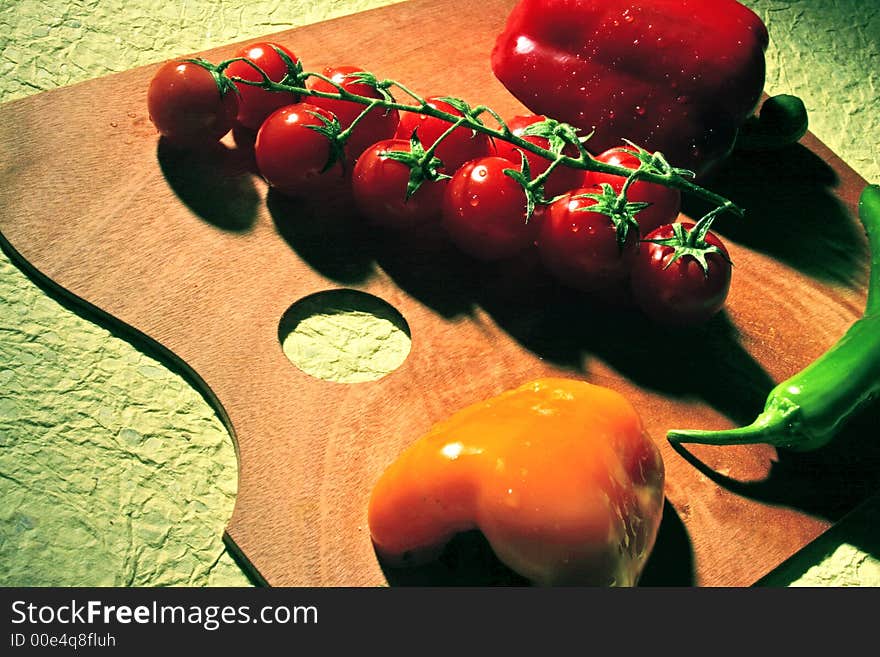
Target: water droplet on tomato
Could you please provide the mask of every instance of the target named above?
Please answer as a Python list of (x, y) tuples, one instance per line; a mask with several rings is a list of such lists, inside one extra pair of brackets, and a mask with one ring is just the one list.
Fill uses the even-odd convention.
[(689, 100), (689, 98), (685, 95), (680, 95), (675, 98), (675, 101), (679, 104), (686, 104)]
[(470, 201), (470, 205), (473, 207), (477, 207), (479, 204), (479, 197), (476, 195), (471, 195)]
[(635, 113), (639, 116), (644, 116), (646, 112), (645, 108), (641, 106), (636, 106), (635, 109)]
[(633, 15), (631, 14), (629, 9), (628, 8), (625, 12), (624, 10), (623, 17), (624, 21), (628, 23), (632, 23), (635, 19)]

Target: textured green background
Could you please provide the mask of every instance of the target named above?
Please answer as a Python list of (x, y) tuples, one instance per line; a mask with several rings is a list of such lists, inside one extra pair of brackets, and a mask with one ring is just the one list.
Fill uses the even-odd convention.
[[(205, 401), (175, 373), (125, 340), (60, 305), (31, 283), (5, 255), (0, 256), (0, 585), (248, 585), (248, 581), (224, 549), (220, 536), (232, 509), (236, 488), (236, 464), (231, 437)], [(185, 3), (160, 3), (144, 0), (2, 0), (0, 10), (0, 102), (229, 42), (247, 39), (339, 15), (391, 3), (387, 0), (325, 1), (263, 1), (191, 0)], [(748, 0), (771, 28), (767, 91), (801, 95), (811, 113), (811, 129), (867, 179), (880, 182), (880, 3), (851, 0)], [(766, 580), (773, 584), (826, 585), (880, 585), (877, 532), (880, 504), (875, 500)]]

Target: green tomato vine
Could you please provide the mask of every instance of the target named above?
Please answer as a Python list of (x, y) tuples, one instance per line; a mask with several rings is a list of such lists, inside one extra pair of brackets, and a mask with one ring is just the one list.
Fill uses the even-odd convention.
[[(548, 169), (532, 178), (524, 156), (521, 170), (509, 169), (504, 172), (522, 184), (527, 200), (527, 220), (537, 205), (553, 202), (544, 197), (543, 184), (554, 169), (561, 166), (619, 176), (627, 179), (618, 195), (604, 188), (595, 210), (615, 218), (623, 236), (643, 205), (627, 202), (627, 191), (636, 180), (663, 185), (694, 195), (714, 205), (714, 209), (700, 220), (700, 235), (704, 235), (715, 218), (726, 211), (742, 218), (746, 211), (728, 199), (692, 182), (694, 172), (671, 166), (660, 152), (651, 153), (627, 140), (640, 162), (638, 168), (632, 169), (599, 161), (588, 152), (584, 145), (592, 135), (581, 136), (574, 126), (550, 118), (529, 126), (521, 136), (514, 134), (500, 115), (489, 107), (482, 105), (472, 107), (462, 99), (450, 97), (439, 98), (461, 113), (454, 114), (430, 105), (426, 99), (395, 80), (381, 79), (368, 72), (354, 73), (349, 78), (374, 88), (379, 94), (379, 98), (352, 93), (341, 84), (320, 73), (304, 71), (300, 62), (291, 60), (284, 51), (275, 50), (288, 66), (288, 72), (279, 83), (274, 81), (252, 61), (240, 57), (226, 60), (215, 66), (201, 60), (194, 60), (212, 70), (224, 83), (217, 82), (222, 92), (226, 81), (258, 87), (274, 92), (293, 93), (297, 98), (316, 97), (353, 102), (364, 105), (364, 109), (346, 129), (325, 121), (315, 128), (332, 142), (331, 153), (326, 169), (342, 156), (342, 147), (357, 125), (368, 114), (376, 110), (414, 112), (448, 122), (450, 127), (426, 148), (414, 134), (411, 138), (412, 150), (398, 157), (413, 169), (406, 195), (411, 196), (422, 183), (443, 178), (435, 152), (440, 143), (456, 129), (465, 127), (494, 139), (506, 140), (519, 150), (531, 152), (550, 161)], [(260, 81), (225, 76), (225, 69), (234, 61), (246, 61), (260, 74)], [(311, 89), (306, 84), (310, 78), (320, 79), (336, 88), (336, 93)], [(526, 140), (524, 136), (539, 136), (548, 140), (548, 149)], [(395, 89), (409, 97), (415, 104), (399, 102), (391, 92)], [(497, 128), (486, 124), (482, 118), (486, 114), (498, 123)], [(569, 155), (564, 152), (573, 149), (577, 155)]]

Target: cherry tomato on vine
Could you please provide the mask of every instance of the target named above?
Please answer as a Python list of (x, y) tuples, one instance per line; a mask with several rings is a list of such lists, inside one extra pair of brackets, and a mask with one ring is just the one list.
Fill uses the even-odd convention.
[[(547, 199), (551, 199), (572, 189), (580, 187), (583, 175), (582, 171), (559, 165), (551, 173), (544, 185), (544, 194)], [(532, 177), (536, 177), (546, 171), (550, 164), (549, 160), (533, 153), (516, 148), (512, 143), (498, 139), (494, 142), (498, 156), (508, 159), (518, 165), (522, 162), (521, 153), (525, 153)], [(548, 149), (550, 145), (549, 138), (524, 134), (528, 126), (547, 120), (546, 116), (533, 114), (516, 116), (509, 120), (507, 124), (513, 134), (542, 148)], [(563, 151), (567, 154), (577, 156), (576, 152)]]
[(389, 155), (389, 151), (411, 152), (410, 140), (388, 139), (375, 143), (362, 153), (355, 165), (352, 176), (352, 189), (355, 202), (360, 212), (375, 224), (398, 228), (404, 228), (439, 219), (444, 193), (449, 179), (433, 181), (425, 179), (408, 199), (407, 189), (412, 169), (409, 165)]
[(337, 160), (325, 171), (326, 166), (334, 153), (331, 138), (314, 128), (325, 129), (326, 123), (319, 116), (331, 124), (335, 119), (334, 115), (326, 110), (304, 102), (286, 106), (275, 111), (266, 119), (257, 134), (254, 148), (257, 167), (260, 173), (270, 186), (285, 194), (295, 196), (318, 196), (334, 186), (343, 183), (343, 169), (341, 160)]
[(534, 216), (528, 220), (526, 216), (527, 200), (522, 185), (504, 172), (508, 169), (519, 170), (518, 166), (509, 160), (495, 156), (488, 156), (469, 161), (458, 169), (449, 182), (444, 195), (442, 214), (443, 224), (451, 239), (463, 252), (482, 260), (495, 260), (511, 256), (521, 251), (534, 241), (537, 223)]
[(150, 118), (160, 134), (171, 142), (185, 146), (203, 145), (219, 141), (233, 127), (238, 108), (238, 99), (232, 84), (214, 72), (210, 64), (184, 60), (173, 60), (162, 65), (151, 80), (148, 90), (148, 110)]
[[(674, 222), (680, 212), (681, 196), (679, 190), (661, 185), (637, 180), (628, 188), (627, 199), (631, 202), (646, 202), (652, 204), (636, 214), (640, 234), (644, 236), (659, 226)], [(596, 156), (595, 159), (605, 163), (632, 169), (638, 168), (640, 162), (629, 146), (621, 146), (624, 150), (610, 149)], [(587, 187), (609, 183), (618, 194), (622, 188), (626, 178), (592, 171), (584, 173), (583, 184)]]
[(595, 193), (594, 188), (580, 188), (569, 192), (549, 205), (544, 214), (538, 241), (538, 247), (542, 262), (554, 277), (567, 286), (584, 291), (604, 301), (622, 305), (628, 303), (629, 297), (628, 285), (631, 266), (639, 250), (638, 233), (634, 226), (624, 231), (625, 237), (621, 242), (619, 229), (608, 215), (589, 209), (597, 205), (597, 200), (587, 195)]
[(646, 315), (657, 323), (673, 326), (693, 326), (706, 322), (721, 309), (728, 295), (731, 279), (731, 265), (727, 248), (713, 232), (707, 232), (702, 245), (695, 244), (697, 251), (705, 261), (705, 268), (693, 254), (686, 249), (677, 254), (674, 244), (687, 240), (695, 225), (691, 222), (680, 222), (678, 230), (684, 240), (678, 239), (674, 225), (663, 225), (650, 233), (643, 239), (673, 242), (665, 244), (645, 240), (633, 265), (631, 281), (633, 296), (637, 305)]
[[(397, 127), (399, 119), (398, 110), (375, 107), (359, 122), (348, 139), (345, 147), (347, 159), (353, 163), (371, 145), (381, 140), (391, 138)], [(363, 72), (360, 68), (352, 66), (326, 67), (322, 73), (350, 93), (371, 98), (382, 98), (381, 93), (373, 86), (359, 80), (351, 74)], [(357, 117), (366, 109), (366, 105), (350, 101), (317, 97), (310, 97), (309, 102), (330, 111), (336, 115), (343, 129), (348, 128)], [(328, 82), (319, 78), (313, 78), (308, 85), (312, 90), (330, 93), (337, 93), (338, 89)]]
[[(454, 171), (467, 161), (494, 153), (494, 146), (489, 138), (481, 133), (474, 134), (472, 129), (461, 126), (445, 138), (434, 152), (441, 160), (448, 171)], [(414, 131), (426, 149), (431, 147), (438, 138), (452, 126), (447, 121), (416, 112), (405, 111), (400, 113), (400, 118), (394, 138), (410, 139)], [(462, 112), (438, 97), (428, 97), (425, 102), (431, 107), (456, 116), (463, 116)]]
[[(237, 118), (238, 123), (252, 130), (257, 130), (271, 113), (279, 108), (297, 101), (296, 94), (284, 92), (276, 92), (243, 83), (235, 83), (239, 93), (239, 108)], [(275, 49), (282, 50), (295, 65), (298, 61), (294, 53), (282, 45), (271, 42), (257, 42), (249, 45), (238, 51), (234, 56), (247, 58), (268, 75), (273, 82), (281, 82), (288, 72), (288, 65)], [(237, 77), (247, 80), (258, 81), (263, 78), (252, 65), (244, 61), (235, 61), (226, 68), (227, 77)]]

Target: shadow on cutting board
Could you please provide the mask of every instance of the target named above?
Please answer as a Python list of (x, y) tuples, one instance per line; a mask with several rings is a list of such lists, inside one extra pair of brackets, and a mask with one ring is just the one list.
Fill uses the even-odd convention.
[[(655, 391), (667, 397), (688, 397), (702, 400), (735, 422), (745, 421), (764, 404), (764, 395), (775, 384), (759, 363), (742, 346), (737, 329), (723, 311), (705, 325), (685, 330), (663, 328), (648, 321), (634, 309), (601, 307), (581, 294), (549, 281), (538, 287), (528, 288), (528, 280), (520, 280), (514, 289), (486, 288), (479, 304), (492, 315), (496, 323), (522, 345), (542, 359), (568, 370), (582, 372), (586, 359), (597, 358), (642, 389)], [(535, 272), (524, 277), (535, 281), (540, 274)], [(723, 370), (724, 377), (707, 375)]]
[[(865, 408), (849, 422), (829, 445), (811, 452), (797, 452), (781, 449), (777, 449), (777, 461), (773, 463), (767, 477), (760, 481), (743, 482), (717, 473), (697, 457), (687, 444), (673, 445), (678, 453), (710, 480), (734, 493), (766, 504), (788, 506), (834, 523), (880, 489), (880, 442), (877, 438), (877, 427), (880, 422), (880, 400)], [(876, 550), (876, 543), (864, 546), (865, 550)], [(724, 450), (723, 446), (702, 449)]]
[[(832, 283), (851, 284), (862, 270), (867, 254), (861, 226), (831, 191), (839, 182), (836, 173), (824, 160), (802, 145), (796, 144), (779, 150), (764, 152), (734, 152), (703, 185), (733, 201), (746, 210), (746, 216), (742, 218), (726, 215), (719, 216), (715, 226), (721, 234), (758, 252), (768, 255), (817, 280)], [(696, 219), (709, 209), (694, 196), (684, 195), (683, 210)]]
[(375, 271), (370, 235), (359, 218), (348, 210), (352, 202), (348, 194), (339, 194), (319, 203), (309, 202), (285, 196), (271, 189), (267, 192), (266, 205), (277, 232), (300, 257), (322, 275), (344, 285), (353, 285), (365, 282)]
[(163, 138), (158, 142), (157, 159), (162, 172), (169, 186), (183, 203), (195, 214), (203, 220), (223, 230), (240, 233), (247, 232), (254, 226), (261, 201), (252, 174), (252, 155), (241, 149), (230, 148), (220, 142), (202, 150), (185, 150), (174, 148)]
[[(448, 320), (469, 316), (480, 306), (512, 338), (545, 362), (573, 372), (583, 372), (586, 358), (599, 358), (639, 386), (670, 396), (688, 396), (705, 401), (735, 422), (744, 422), (763, 405), (764, 395), (775, 383), (742, 346), (737, 331), (723, 312), (706, 325), (689, 331), (660, 329), (632, 310), (601, 308), (584, 295), (560, 285), (547, 274), (533, 250), (505, 262), (478, 262), (459, 251), (446, 237), (439, 225), (423, 226), (408, 232), (383, 230), (367, 225), (352, 209), (349, 200), (341, 197), (322, 203), (292, 199), (270, 192), (266, 201), (279, 235), (315, 270), (333, 280), (346, 285), (362, 283), (381, 268), (398, 287)], [(675, 375), (670, 377), (668, 357), (675, 353)], [(721, 368), (726, 372), (726, 378), (703, 376)]]
[[(530, 586), (529, 582), (502, 563), (495, 555), (482, 533), (477, 530), (457, 534), (436, 559), (418, 566), (394, 567), (379, 561), (388, 582), (392, 586)], [(638, 586), (693, 586), (695, 582), (693, 554), (690, 539), (682, 522), (674, 508), (666, 500), (656, 542), (642, 575)]]

